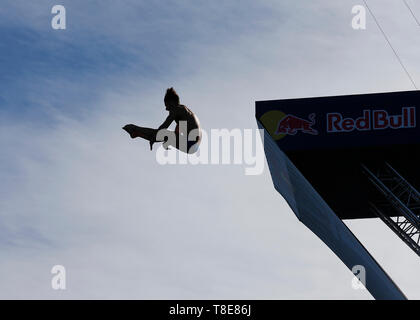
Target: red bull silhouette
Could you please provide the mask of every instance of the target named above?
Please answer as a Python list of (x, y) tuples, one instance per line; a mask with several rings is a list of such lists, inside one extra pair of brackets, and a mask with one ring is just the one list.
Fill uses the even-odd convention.
[(290, 114), (286, 115), (279, 123), (277, 129), (276, 134), (282, 134), (295, 135), (299, 131), (313, 135), (317, 135), (319, 132), (311, 127), (315, 124), (315, 113), (309, 114), (309, 120), (303, 119)]

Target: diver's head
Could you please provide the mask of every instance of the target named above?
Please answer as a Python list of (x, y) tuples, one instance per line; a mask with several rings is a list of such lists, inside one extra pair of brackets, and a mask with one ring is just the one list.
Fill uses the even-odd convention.
[(166, 110), (169, 110), (179, 105), (180, 101), (179, 97), (175, 90), (174, 91), (173, 87), (167, 89), (164, 99), (165, 107), (166, 105)]

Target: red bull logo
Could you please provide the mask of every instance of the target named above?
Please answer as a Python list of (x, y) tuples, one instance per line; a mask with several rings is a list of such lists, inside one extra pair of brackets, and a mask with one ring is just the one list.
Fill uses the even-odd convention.
[(350, 132), (354, 130), (362, 131), (373, 130), (393, 129), (410, 128), (416, 128), (416, 107), (406, 107), (402, 109), (401, 114), (395, 115), (389, 115), (387, 111), (383, 110), (364, 110), (362, 116), (356, 119), (350, 118), (344, 118), (341, 113), (327, 113), (327, 132), (331, 133), (334, 132)]
[(311, 127), (315, 124), (315, 114), (313, 113), (309, 115), (309, 120), (306, 120), (293, 115), (289, 114), (279, 121), (277, 129), (275, 134), (280, 134), (295, 135), (299, 131), (309, 134), (315, 135), (319, 132)]
[(304, 119), (290, 114), (286, 114), (279, 110), (272, 110), (263, 114), (259, 119), (274, 140), (279, 140), (283, 138), (288, 135), (296, 135), (300, 131), (304, 133), (315, 135), (318, 134), (317, 130), (313, 129), (313, 125), (315, 124), (315, 114), (309, 115), (309, 120)]

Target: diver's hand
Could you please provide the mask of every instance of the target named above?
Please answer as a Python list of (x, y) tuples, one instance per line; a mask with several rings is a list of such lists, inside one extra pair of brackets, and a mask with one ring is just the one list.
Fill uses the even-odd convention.
[(162, 145), (165, 150), (169, 150), (169, 145), (170, 145), (168, 141), (165, 141)]

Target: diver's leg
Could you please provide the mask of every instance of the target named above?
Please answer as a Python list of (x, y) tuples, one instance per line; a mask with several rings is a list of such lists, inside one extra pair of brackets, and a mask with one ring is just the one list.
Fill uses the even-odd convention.
[[(187, 140), (187, 136), (182, 134), (176, 134), (176, 139), (174, 147), (181, 151), (185, 153), (190, 153), (188, 152), (191, 146), (192, 145), (190, 141)], [(193, 144), (196, 142), (192, 142)]]
[(161, 140), (159, 134), (157, 140), (160, 141), (164, 141), (163, 145), (166, 149), (170, 146), (171, 146), (185, 153), (191, 154), (197, 152), (200, 144), (200, 138), (195, 141), (187, 141), (186, 138), (184, 140), (184, 136), (176, 133), (176, 132), (168, 130), (165, 130), (164, 138), (165, 139)]
[(175, 132), (171, 130), (166, 129), (162, 129), (158, 131), (156, 135), (156, 142), (163, 142), (163, 146), (166, 150), (170, 146), (177, 148), (178, 142), (178, 134)]
[(156, 139), (157, 129), (156, 129), (141, 127), (131, 124), (127, 125), (122, 128), (129, 133), (131, 138), (135, 138), (139, 137), (152, 142), (156, 142)]
[(201, 141), (201, 137), (196, 137), (195, 141), (191, 141), (187, 140), (187, 136), (179, 133), (175, 131), (175, 132), (168, 130), (166, 131), (169, 132), (164, 135), (169, 137), (169, 139), (165, 139), (164, 145), (165, 149), (167, 146), (171, 146), (185, 153), (191, 154), (197, 152)]

